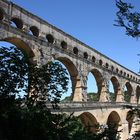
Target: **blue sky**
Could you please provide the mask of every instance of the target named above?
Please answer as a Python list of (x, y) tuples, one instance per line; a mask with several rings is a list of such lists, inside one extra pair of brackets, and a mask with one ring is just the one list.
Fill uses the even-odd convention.
[[(24, 8), (30, 12), (38, 16), (52, 24), (58, 28), (59, 28), (83, 42), (93, 48), (112, 59), (129, 69), (137, 73), (139, 70), (140, 66), (139, 62), (140, 58), (137, 54), (140, 53), (140, 41), (132, 38), (125, 35), (125, 30), (121, 28), (113, 26), (115, 22), (117, 9), (115, 5), (115, 0), (11, 0), (11, 1)], [(136, 10), (140, 9), (140, 4), (139, 0), (126, 0), (127, 2), (131, 2), (135, 6)]]

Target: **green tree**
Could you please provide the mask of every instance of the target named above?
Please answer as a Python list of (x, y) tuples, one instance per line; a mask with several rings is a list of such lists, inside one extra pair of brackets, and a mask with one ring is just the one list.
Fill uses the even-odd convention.
[[(34, 65), (29, 64), (27, 60), (24, 56), (21, 51), (14, 47), (6, 48), (1, 46), (0, 51), (0, 108), (0, 138), (3, 139), (42, 139), (46, 139), (49, 133), (54, 132), (52, 128), (54, 125), (55, 119), (57, 115), (51, 113), (50, 109), (47, 108), (46, 104), (46, 99), (51, 102), (54, 108), (57, 109), (56, 106), (59, 101), (61, 96), (67, 89), (67, 85), (68, 81), (67, 74), (65, 70), (59, 63), (50, 62), (45, 65), (41, 67)], [(20, 92), (24, 89), (27, 93), (26, 98), (20, 98)], [(40, 134), (44, 131), (43, 135)]]
[(127, 35), (132, 37), (136, 38), (140, 37), (140, 13), (135, 11), (134, 10), (134, 6), (132, 6), (132, 4), (124, 2), (121, 0), (116, 0), (116, 5), (118, 9), (118, 12), (116, 13), (117, 17), (116, 24), (114, 25), (125, 28), (126, 32)]
[(37, 100), (46, 101), (44, 102), (48, 101), (52, 103), (52, 105), (56, 107), (57, 105), (60, 101), (62, 94), (66, 92), (68, 88), (67, 89), (68, 81), (68, 74), (66, 71), (59, 62), (48, 62), (48, 63), (40, 67), (36, 66), (37, 65), (32, 65), (30, 66), (29, 79), (29, 87), (28, 91), (31, 96), (30, 96), (28, 101), (32, 101), (29, 103), (33, 103), (37, 101)]
[(28, 67), (28, 63), (26, 58), (22, 53), (22, 52), (14, 47), (7, 48), (5, 47), (0, 47), (0, 96), (1, 94), (8, 95), (14, 95), (18, 94), (19, 96), (19, 92), (24, 89), (24, 91), (27, 87), (27, 83), (28, 73), (29, 70)]
[[(66, 140), (88, 140), (92, 139), (97, 140), (101, 139), (107, 136), (111, 133), (105, 129), (101, 133), (95, 134), (88, 131), (87, 127), (85, 128), (81, 121), (79, 117), (76, 117), (72, 114), (66, 114), (61, 111), (58, 105), (60, 101), (61, 96), (67, 89), (68, 79), (66, 70), (58, 63), (50, 62), (43, 66), (39, 67), (38, 66), (29, 64), (27, 60), (21, 52), (21, 51), (16, 48), (11, 47), (10, 49), (6, 48), (0, 48), (0, 55), (1, 59), (0, 68), (1, 73), (0, 80), (0, 140), (18, 140), (16, 139), (24, 140)], [(20, 98), (20, 92), (23, 88), (27, 93), (25, 98)], [(45, 103), (48, 101), (52, 104), (51, 108)], [(52, 110), (58, 112), (53, 114)], [(11, 89), (8, 89), (10, 85)]]

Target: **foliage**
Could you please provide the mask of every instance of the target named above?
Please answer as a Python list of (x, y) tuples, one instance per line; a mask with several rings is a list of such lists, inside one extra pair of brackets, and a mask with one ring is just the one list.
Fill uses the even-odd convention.
[(67, 96), (60, 102), (70, 102), (72, 100), (71, 97), (72, 96)]
[(124, 100), (129, 103), (130, 101), (131, 95), (126, 91), (124, 91)]
[[(55, 121), (59, 120), (57, 117), (61, 115), (52, 114), (45, 104), (46, 98), (52, 103), (56, 105), (59, 101), (62, 93), (63, 93), (67, 90), (67, 86), (68, 80), (66, 71), (58, 63), (50, 62), (45, 65), (41, 67), (36, 67), (38, 66), (29, 64), (24, 56), (21, 51), (14, 47), (7, 48), (3, 47), (0, 50), (0, 73), (0, 110), (0, 136), (7, 139), (21, 139), (21, 137), (24, 139), (41, 139), (46, 138), (46, 132), (48, 136), (48, 134), (52, 132)], [(20, 95), (17, 99), (16, 93), (18, 96), (23, 89), (27, 92), (26, 98), (20, 98)], [(29, 86), (26, 86), (28, 82)], [(61, 117), (64, 117), (63, 113)]]
[(66, 139), (68, 140), (79, 139), (79, 135), (78, 134), (79, 132), (84, 130), (78, 118), (73, 116), (74, 115), (58, 114), (54, 114), (45, 108), (44, 104), (37, 102), (38, 103), (34, 106), (27, 108), (29, 107), (16, 107), (17, 104), (15, 103), (6, 111), (5, 109), (0, 115), (0, 139), (17, 140), (15, 139), (26, 140), (53, 140), (59, 140)]
[[(87, 98), (88, 102), (93, 102), (91, 101), (97, 102), (99, 98), (99, 95), (97, 93), (91, 92), (89, 93), (87, 93)], [(109, 92), (110, 98), (111, 101), (115, 101), (115, 94), (111, 92)], [(71, 101), (71, 96), (67, 96), (61, 101), (63, 102), (67, 102)], [(127, 94), (125, 94), (126, 96), (127, 98)]]
[(98, 94), (93, 92), (91, 92), (87, 94), (88, 101), (98, 101)]
[[(87, 140), (92, 139), (97, 140), (101, 139), (105, 137), (110, 137), (110, 133), (114, 133), (114, 131), (109, 132), (107, 128), (100, 132), (96, 134), (88, 131), (87, 127), (85, 128), (81, 122), (80, 118), (73, 116), (73, 114), (67, 114), (57, 111), (57, 113), (53, 113), (58, 109), (58, 104), (60, 100), (61, 95), (67, 90), (68, 79), (66, 70), (58, 63), (50, 62), (43, 66), (39, 67), (38, 66), (29, 64), (27, 60), (21, 52), (15, 48), (11, 47), (10, 49), (6, 48), (1, 48), (0, 51), (1, 62), (0, 65), (1, 76), (0, 83), (0, 127), (0, 140), (14, 140), (18, 139), (23, 140), (66, 140)], [(17, 94), (19, 95), (22, 88), (27, 92), (26, 98), (21, 98), (15, 95)], [(53, 106), (53, 111), (47, 106), (46, 101), (50, 101)], [(114, 140), (117, 138), (112, 138)], [(27, 83), (29, 84), (27, 87)]]
[[(93, 92), (89, 92), (91, 93), (87, 93), (87, 97), (88, 99), (86, 100), (91, 101), (98, 101), (98, 94)], [(72, 100), (71, 97), (72, 96), (67, 96), (61, 101), (64, 102), (70, 102)]]
[(123, 0), (116, 0), (116, 5), (119, 10), (116, 14), (117, 16), (116, 24), (115, 25), (120, 27), (124, 27), (126, 31), (126, 34), (135, 38), (136, 37), (140, 37), (140, 30), (139, 26), (140, 22), (140, 13), (136, 12), (133, 12), (133, 8), (134, 8), (132, 5), (122, 1)]
[(0, 50), (0, 94), (9, 95), (15, 95), (19, 93), (21, 89), (26, 89), (27, 87), (27, 83), (26, 85), (28, 73), (28, 63), (26, 57), (22, 54), (20, 50), (19, 50), (14, 47), (7, 48), (5, 47), (1, 47)]
[(111, 101), (115, 101), (115, 97), (116, 97), (115, 93), (111, 92), (109, 92), (110, 98)]
[(48, 62), (47, 64), (40, 67), (36, 66), (37, 65), (32, 65), (30, 66), (29, 81), (29, 86), (30, 84), (29, 90), (28, 88), (30, 94), (32, 98), (30, 98), (35, 100), (29, 100), (33, 103), (39, 99), (39, 100), (46, 101), (46, 100), (50, 102), (54, 105), (55, 105), (60, 102), (61, 95), (67, 91), (68, 79), (68, 74), (65, 69), (64, 69), (60, 63), (56, 62)]

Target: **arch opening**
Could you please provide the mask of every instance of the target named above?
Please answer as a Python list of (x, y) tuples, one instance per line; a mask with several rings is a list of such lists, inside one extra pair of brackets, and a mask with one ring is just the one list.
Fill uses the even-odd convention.
[(99, 100), (98, 97), (99, 99), (98, 95), (99, 96), (97, 93), (98, 91), (97, 92), (98, 89), (96, 80), (94, 75), (90, 72), (88, 75), (87, 80), (87, 101), (91, 102), (94, 101), (95, 102)]
[(11, 20), (11, 24), (14, 28), (15, 27), (19, 29), (22, 29), (23, 27), (23, 23), (21, 19), (17, 18), (12, 18)]
[(119, 69), (117, 67), (116, 69), (116, 73), (119, 73)]
[(109, 90), (108, 88), (109, 92), (108, 90), (109, 94), (109, 98), (111, 102), (115, 101), (116, 97), (115, 95), (114, 86), (111, 80), (109, 80)]
[(130, 134), (131, 132), (131, 131), (133, 123), (134, 117), (134, 113), (131, 112), (133, 111), (128, 111), (127, 114), (126, 119), (128, 122), (128, 130)]
[(109, 67), (109, 64), (107, 63), (106, 62), (105, 66), (108, 70)]
[(100, 58), (99, 63), (99, 65), (102, 66), (103, 64), (103, 62)]
[(3, 9), (0, 8), (0, 20), (1, 22), (4, 18), (4, 13)]
[(67, 43), (64, 41), (61, 42), (61, 46), (63, 49), (67, 49)]
[(137, 103), (140, 103), (139, 101), (140, 99), (140, 86), (137, 86), (136, 91), (136, 93)]
[(108, 136), (110, 138), (108, 139), (115, 138), (119, 137), (119, 135), (118, 131), (119, 127), (121, 124), (120, 125), (121, 121), (119, 114), (115, 111), (112, 111), (108, 117), (107, 121), (107, 125), (109, 130), (112, 135)]
[(91, 70), (92, 71), (88, 74), (87, 87), (88, 97), (88, 101), (96, 101), (94, 102), (99, 101), (100, 96), (102, 88), (103, 80), (103, 78), (101, 74), (97, 69), (95, 69)]
[(54, 42), (54, 38), (51, 34), (47, 34), (46, 36), (47, 40), (50, 44), (53, 44)]
[(121, 75), (123, 75), (123, 71), (121, 69), (120, 74)]
[(78, 48), (76, 47), (73, 48), (73, 53), (77, 55), (78, 55)]
[(124, 72), (124, 76), (126, 76), (126, 72)]
[(116, 101), (116, 97), (117, 97), (118, 90), (120, 87), (119, 83), (116, 77), (112, 76), (114, 77), (111, 77), (110, 81), (109, 79), (109, 90), (110, 100), (112, 101)]
[(84, 52), (84, 58), (87, 59), (88, 59), (88, 53), (86, 52)]
[(99, 122), (98, 124), (96, 117), (95, 119), (95, 115), (94, 117), (91, 113), (87, 112), (82, 113), (79, 117), (81, 120), (81, 121), (83, 124), (86, 130), (91, 133), (96, 134), (97, 134), (97, 133), (99, 130)]
[(132, 88), (131, 84), (128, 82), (126, 82), (124, 88), (123, 92), (124, 94), (124, 100), (129, 103), (131, 102)]
[(75, 93), (75, 89), (77, 85), (78, 81), (77, 80), (78, 72), (75, 66), (72, 61), (71, 61), (68, 59), (64, 57), (59, 57), (54, 61), (59, 61), (67, 71), (67, 72), (69, 76), (69, 82), (68, 89), (69, 87), (68, 91), (64, 96), (63, 94), (62, 100), (63, 102), (72, 101)]
[(31, 34), (37, 37), (39, 36), (39, 29), (35, 26), (31, 26), (30, 29), (30, 34)]
[(93, 55), (92, 58), (92, 62), (94, 62), (95, 64), (96, 60), (96, 59)]

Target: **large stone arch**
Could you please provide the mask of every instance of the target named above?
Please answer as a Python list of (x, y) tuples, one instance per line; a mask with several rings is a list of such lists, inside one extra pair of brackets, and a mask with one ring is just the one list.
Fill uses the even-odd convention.
[(95, 116), (88, 112), (83, 112), (85, 113), (82, 113), (79, 117), (81, 120), (85, 128), (86, 130), (87, 128), (87, 132), (88, 131), (95, 134), (99, 131), (99, 123), (98, 123), (96, 118), (95, 117)]
[(32, 59), (35, 55), (31, 48), (29, 46), (26, 42), (19, 38), (13, 37), (6, 37), (8, 38), (0, 39), (0, 41), (3, 41), (8, 42), (14, 45), (21, 50), (26, 57), (28, 57), (29, 60), (32, 61)]
[(74, 63), (69, 59), (65, 57), (57, 57), (56, 60), (57, 60), (64, 64), (68, 71), (70, 75), (70, 77), (72, 84), (72, 100), (75, 101), (82, 101), (82, 94), (81, 87), (82, 89), (81, 84), (81, 80), (78, 74), (78, 71)]
[[(89, 74), (91, 72), (95, 79), (96, 80), (97, 88), (98, 91), (97, 92), (98, 96), (97, 94), (98, 98), (97, 96), (98, 100), (100, 100), (101, 92), (102, 92), (102, 88), (104, 84), (104, 82), (103, 77), (101, 73), (97, 68), (96, 70), (95, 68), (91, 70), (87, 73)], [(91, 84), (92, 86), (92, 83)]]

